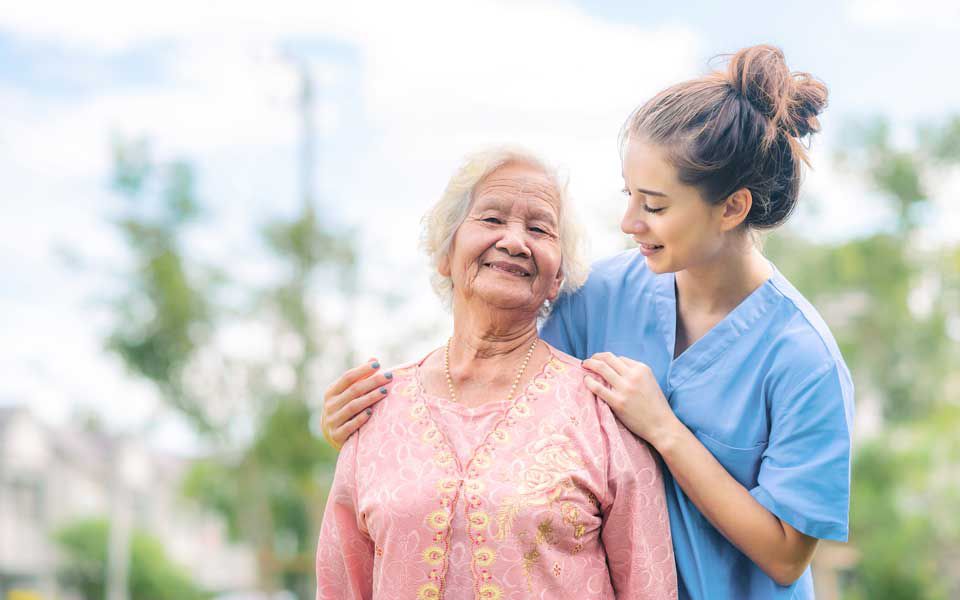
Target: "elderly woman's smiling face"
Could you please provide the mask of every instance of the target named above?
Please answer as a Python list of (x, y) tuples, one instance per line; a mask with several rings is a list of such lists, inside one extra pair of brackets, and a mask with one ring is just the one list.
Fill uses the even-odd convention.
[(553, 300), (558, 294), (561, 283), (561, 248), (559, 238), (559, 193), (549, 178), (538, 167), (513, 161), (497, 168), (477, 185), (468, 215), (455, 234), (449, 253), (439, 266), (439, 272), (453, 280), (454, 302), (479, 300), (498, 309), (527, 309), (536, 314), (546, 300)]

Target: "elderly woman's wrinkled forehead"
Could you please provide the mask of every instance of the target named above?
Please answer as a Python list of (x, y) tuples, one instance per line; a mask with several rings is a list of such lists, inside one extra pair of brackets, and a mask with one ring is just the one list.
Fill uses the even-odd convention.
[(504, 200), (513, 201), (517, 199), (538, 200), (545, 202), (558, 211), (560, 207), (560, 193), (552, 179), (541, 169), (533, 165), (520, 162), (509, 162), (497, 168), (484, 178), (476, 187), (474, 193), (474, 202), (481, 199), (488, 200)]

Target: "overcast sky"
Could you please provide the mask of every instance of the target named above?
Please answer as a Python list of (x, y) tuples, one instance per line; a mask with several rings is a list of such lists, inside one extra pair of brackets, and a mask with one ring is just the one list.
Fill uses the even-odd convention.
[[(953, 0), (809, 2), (566, 2), (461, 0), (388, 2), (274, 1), (265, 15), (263, 3), (178, 0), (155, 3), (91, 0), (82, 3), (50, 2), (13, 3), (0, 11), (0, 181), (4, 182), (0, 226), (0, 402), (25, 402), (51, 422), (64, 422), (78, 405), (101, 411), (119, 429), (142, 421), (156, 403), (149, 387), (128, 378), (117, 360), (100, 350), (108, 314), (97, 304), (110, 283), (102, 268), (80, 270), (59, 258), (67, 248), (91, 264), (123, 269), (123, 246), (107, 220), (120, 206), (108, 188), (110, 140), (117, 136), (147, 136), (161, 159), (184, 157), (198, 165), (202, 198), (210, 207), (206, 228), (190, 239), (191, 253), (229, 266), (235, 278), (261, 283), (277, 276), (253, 241), (253, 224), (269, 216), (292, 214), (297, 205), (297, 79), (291, 56), (306, 62), (318, 85), (317, 199), (326, 223), (356, 228), (364, 255), (357, 333), (361, 345), (372, 350), (405, 330), (376, 315), (378, 298), (391, 291), (421, 294), (409, 321), (434, 319), (439, 306), (429, 294), (426, 269), (416, 247), (419, 217), (439, 193), (463, 153), (489, 143), (516, 142), (541, 152), (568, 172), (577, 207), (590, 231), (594, 258), (611, 252), (622, 243), (615, 230), (622, 202), (616, 131), (629, 111), (663, 86), (704, 73), (712, 56), (764, 41), (784, 48), (790, 68), (811, 72), (829, 84), (831, 98), (822, 136), (813, 143), (815, 170), (808, 178), (804, 195), (825, 205), (818, 215), (802, 214), (793, 227), (810, 236), (837, 240), (883, 228), (885, 216), (867, 190), (832, 164), (831, 155), (845, 123), (870, 114), (890, 116), (904, 141), (913, 125), (960, 111), (960, 87), (955, 81), (960, 4)], [(256, 327), (231, 332), (224, 342), (239, 354), (266, 351)], [(960, 231), (960, 211), (944, 197), (939, 236)], [(186, 443), (174, 424), (157, 435), (166, 447)]]

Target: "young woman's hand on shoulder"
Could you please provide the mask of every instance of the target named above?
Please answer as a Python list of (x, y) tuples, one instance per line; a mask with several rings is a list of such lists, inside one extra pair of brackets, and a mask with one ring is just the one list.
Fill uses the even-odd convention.
[(608, 404), (622, 423), (636, 435), (656, 447), (665, 440), (677, 426), (684, 427), (673, 412), (652, 371), (646, 364), (607, 352), (600, 352), (583, 361), (583, 367), (598, 377), (587, 376), (585, 382), (588, 389)]

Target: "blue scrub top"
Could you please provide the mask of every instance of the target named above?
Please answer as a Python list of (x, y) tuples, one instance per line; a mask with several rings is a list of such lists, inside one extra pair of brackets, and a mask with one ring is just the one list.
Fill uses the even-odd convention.
[[(559, 349), (582, 359), (604, 350), (648, 364), (677, 416), (730, 473), (762, 505), (792, 527), (812, 537), (845, 541), (848, 531), (853, 385), (836, 343), (819, 314), (778, 271), (700, 339), (673, 360), (676, 326), (675, 275), (650, 272), (642, 255), (634, 249), (595, 264), (586, 285), (574, 294), (560, 297), (542, 329), (542, 337)], [(665, 473), (667, 499), (680, 586), (681, 599), (814, 599), (810, 568), (791, 586), (781, 587), (727, 540), (704, 517), (671, 476)]]

